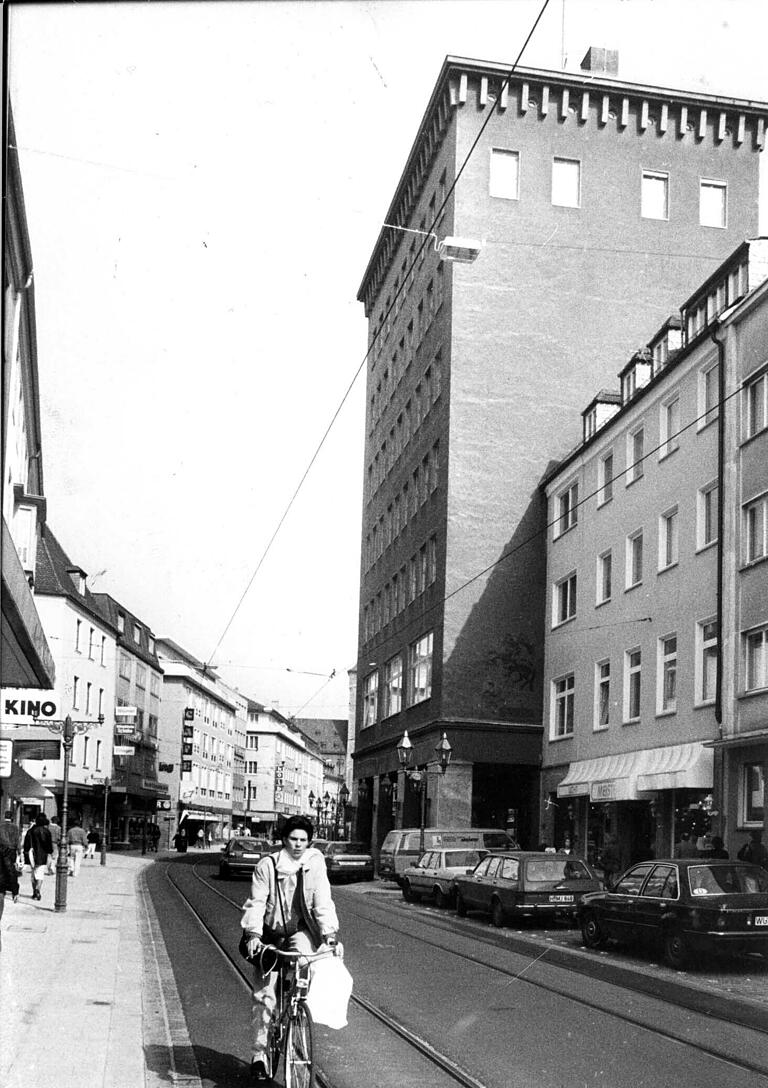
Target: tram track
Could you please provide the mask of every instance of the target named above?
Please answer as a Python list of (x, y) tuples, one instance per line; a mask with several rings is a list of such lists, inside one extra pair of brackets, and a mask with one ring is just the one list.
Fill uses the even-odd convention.
[[(391, 1031), (432, 1064), (447, 1074), (451, 1079), (464, 1088), (487, 1088), (484, 1084), (461, 1067), (384, 1011), (365, 999), (352, 993), (351, 1002)], [(232, 968), (238, 978), (251, 993), (252, 981), (250, 973), (217, 936), (197, 909), (188, 895), (171, 876), (171, 866), (166, 867), (166, 878), (193, 915), (200, 926)], [(197, 872), (197, 863), (191, 866), (194, 877), (211, 892), (239, 910), (242, 905), (223, 893)], [(315, 1066), (315, 1078), (318, 1088), (334, 1088), (324, 1072)]]
[[(466, 952), (420, 934), (414, 936), (425, 945), (533, 988), (567, 1000), (588, 1010), (597, 1012), (663, 1039), (705, 1054), (726, 1066), (759, 1075), (768, 1082), (768, 1061), (759, 1063), (745, 1056), (737, 1056), (700, 1040), (693, 1041), (683, 1032), (649, 1023), (604, 1001), (592, 1000), (583, 993), (560, 987), (524, 972), (544, 956), (532, 957), (530, 965), (517, 972), (476, 953)], [(433, 1047), (385, 1011), (354, 992), (351, 999), (356, 1006), (391, 1031), (465, 1088), (485, 1088), (483, 1083)], [(215, 935), (185, 893), (171, 877), (169, 867), (166, 874), (169, 881), (195, 915), (202, 927), (229, 962), (245, 985), (250, 989), (250, 979), (241, 964)], [(239, 911), (242, 904), (224, 893), (198, 872), (196, 862), (191, 868), (195, 879), (209, 891)], [(726, 1009), (720, 1016), (716, 1011), (695, 1010), (701, 1015), (721, 1025), (734, 1024)], [(421, 926), (445, 933), (446, 929), (434, 920), (410, 919)], [(389, 921), (378, 919), (376, 924), (402, 937), (402, 930)], [(498, 944), (479, 934), (465, 935), (497, 950)], [(758, 1035), (768, 1035), (768, 1029), (751, 1024), (742, 1026)], [(333, 1088), (325, 1075), (318, 1071), (319, 1088)], [(386, 915), (384, 908), (377, 903), (374, 909)], [(664, 1002), (664, 998), (656, 996), (655, 1000)]]

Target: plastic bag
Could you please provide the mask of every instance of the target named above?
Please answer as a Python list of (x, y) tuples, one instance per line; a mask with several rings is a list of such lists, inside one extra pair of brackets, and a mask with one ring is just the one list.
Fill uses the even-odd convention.
[(317, 961), (313, 964), (311, 980), (306, 1001), (313, 1020), (317, 1023), (337, 1030), (347, 1026), (347, 1009), (353, 986), (353, 980), (342, 959), (336, 956), (332, 956)]

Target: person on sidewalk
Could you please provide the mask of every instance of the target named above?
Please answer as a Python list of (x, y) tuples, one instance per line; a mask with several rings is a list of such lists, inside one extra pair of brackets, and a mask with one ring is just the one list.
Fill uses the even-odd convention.
[(18, 901), (19, 889), (18, 876), (16, 868), (16, 864), (18, 853), (18, 845), (10, 845), (0, 839), (0, 923), (3, 915), (6, 894), (10, 891), (14, 903)]
[(85, 832), (80, 823), (76, 821), (73, 826), (68, 829), (67, 840), (69, 847), (69, 865), (68, 863), (69, 876), (78, 877), (81, 864), (87, 844), (87, 837)]
[(50, 818), (49, 830), (53, 846), (53, 850), (48, 860), (47, 872), (52, 875), (55, 873), (56, 864), (58, 860), (61, 837), (61, 828), (58, 822), (58, 819), (55, 815)]
[(85, 858), (89, 859), (94, 859), (97, 850), (100, 849), (101, 841), (101, 837), (98, 831), (94, 825), (91, 825), (87, 835), (87, 846)]
[(4, 846), (13, 850), (15, 856), (19, 856), (21, 849), (21, 838), (19, 829), (13, 819), (13, 813), (10, 809), (5, 812), (5, 817), (0, 823), (0, 847)]
[[(293, 816), (286, 821), (282, 834), (282, 849), (261, 859), (254, 869), (250, 897), (245, 903), (241, 923), (248, 945), (248, 953), (253, 962), (265, 944), (274, 943), (288, 950), (313, 953), (322, 945), (337, 948), (339, 924), (332, 896), (323, 854), (311, 846), (314, 828), (310, 820), (302, 816)], [(252, 1048), (251, 1083), (268, 1081), (272, 1072), (267, 1047), (268, 1026), (276, 1001), (276, 973), (263, 974), (257, 961), (255, 966), (252, 1011)]]
[(43, 813), (39, 813), (36, 818), (35, 823), (27, 832), (23, 846), (25, 859), (29, 865), (32, 879), (32, 898), (39, 901), (42, 897), (41, 891), (49, 857), (52, 853), (53, 847), (47, 818)]

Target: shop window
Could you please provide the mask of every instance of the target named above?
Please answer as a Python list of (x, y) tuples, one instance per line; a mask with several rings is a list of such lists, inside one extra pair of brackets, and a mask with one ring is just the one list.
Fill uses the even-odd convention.
[(761, 763), (744, 763), (743, 768), (743, 808), (742, 817), (744, 824), (762, 827), (764, 820), (765, 774), (765, 766)]

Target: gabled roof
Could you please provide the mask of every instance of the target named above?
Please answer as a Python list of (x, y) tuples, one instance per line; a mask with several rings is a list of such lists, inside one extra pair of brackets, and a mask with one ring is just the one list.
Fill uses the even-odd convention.
[(70, 576), (70, 571), (83, 571), (80, 567), (69, 558), (47, 523), (41, 527), (38, 543), (34, 593), (41, 596), (60, 596), (68, 599), (80, 609), (111, 629), (117, 635), (117, 628), (108, 615), (101, 607), (95, 595), (85, 586), (82, 594), (75, 586)]
[[(157, 671), (162, 672), (156, 652), (152, 652), (149, 648), (148, 638), (155, 635), (147, 624), (126, 608), (107, 593), (98, 593), (93, 595), (94, 599), (113, 625), (119, 630), (118, 621), (118, 614), (122, 614), (125, 619), (125, 629), (123, 633), (118, 633), (117, 643), (120, 647), (142, 659)], [(133, 631), (134, 624), (141, 628), (141, 643), (137, 644), (134, 638), (127, 633), (129, 629)]]
[(308, 739), (318, 746), (319, 750), (326, 754), (335, 753), (342, 754), (346, 753), (349, 722), (345, 719), (315, 719), (299, 718), (295, 720), (295, 724)]

